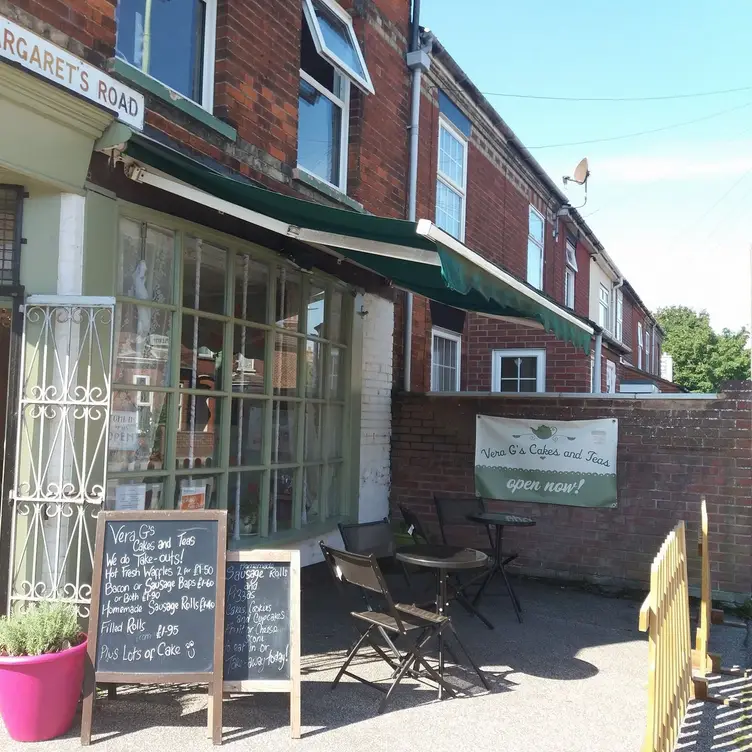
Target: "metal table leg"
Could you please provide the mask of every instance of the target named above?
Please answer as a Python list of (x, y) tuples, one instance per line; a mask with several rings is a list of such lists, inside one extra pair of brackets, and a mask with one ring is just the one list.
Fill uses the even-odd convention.
[(483, 583), (481, 585), (472, 602), (476, 604), (491, 581), (497, 574), (501, 574), (519, 622), (522, 623), (522, 608), (519, 600), (509, 580), (504, 567), (505, 564), (502, 553), (502, 545), (503, 525), (496, 525), (495, 542), (495, 558), (492, 567)]

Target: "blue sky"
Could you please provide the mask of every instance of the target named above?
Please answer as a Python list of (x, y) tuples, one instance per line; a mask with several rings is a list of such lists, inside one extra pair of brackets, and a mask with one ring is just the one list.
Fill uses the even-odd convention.
[[(580, 210), (618, 265), (650, 308), (680, 303), (709, 311), (714, 328), (750, 326), (750, 247), (752, 235), (752, 90), (710, 96), (643, 102), (563, 102), (491, 96), (495, 92), (570, 97), (648, 97), (752, 87), (749, 59), (752, 2), (722, 0), (708, 1), (643, 0), (621, 3), (610, 0), (575, 0), (567, 5), (549, 0), (465, 0), (460, 6), (452, 0), (422, 0), (422, 25), (428, 26), (556, 182), (571, 172), (583, 155), (589, 158), (591, 174), (587, 205)], [(704, 118), (699, 122), (652, 134), (588, 144), (542, 148), (534, 147), (610, 138)], [(582, 189), (573, 185), (567, 192), (574, 206), (582, 204)]]

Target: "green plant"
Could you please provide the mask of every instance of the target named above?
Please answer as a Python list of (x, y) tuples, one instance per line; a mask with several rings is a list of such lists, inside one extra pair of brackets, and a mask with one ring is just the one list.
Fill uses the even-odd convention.
[(33, 656), (59, 652), (80, 643), (83, 639), (78, 621), (75, 605), (68, 603), (59, 603), (43, 602), (11, 614), (6, 617), (0, 617), (0, 655), (11, 656)]

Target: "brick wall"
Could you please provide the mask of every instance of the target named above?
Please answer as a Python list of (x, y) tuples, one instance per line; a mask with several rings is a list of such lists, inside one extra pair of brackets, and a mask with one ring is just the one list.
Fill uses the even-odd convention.
[[(693, 582), (698, 583), (694, 552), (701, 496), (706, 496), (710, 516), (714, 587), (723, 592), (749, 594), (752, 583), (752, 382), (729, 384), (719, 399), (598, 397), (585, 398), (499, 397), (400, 395), (393, 400), (392, 487), (391, 508), (402, 502), (413, 508), (436, 530), (432, 493), (472, 494), (476, 413), (535, 419), (586, 419), (615, 417), (619, 420), (618, 475), (618, 509), (598, 509), (526, 503), (492, 502), (500, 509), (537, 518), (537, 527), (506, 531), (507, 548), (521, 552), (512, 568), (531, 575), (644, 587), (648, 580), (649, 566), (664, 536), (679, 519), (687, 520)], [(468, 544), (483, 545), (481, 530)]]

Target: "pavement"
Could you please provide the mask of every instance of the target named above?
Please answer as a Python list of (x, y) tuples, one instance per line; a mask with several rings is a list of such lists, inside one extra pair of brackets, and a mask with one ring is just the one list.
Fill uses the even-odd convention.
[[(333, 692), (329, 686), (354, 636), (346, 607), (330, 580), (310, 575), (303, 586), (302, 739), (292, 740), (289, 734), (289, 708), (287, 694), (234, 695), (224, 702), (224, 747), (232, 752), (273, 750), (277, 752), (328, 752), (339, 749), (349, 752), (497, 752), (636, 752), (641, 748), (646, 713), (647, 642), (637, 628), (639, 602), (531, 581), (515, 581), (524, 610), (524, 624), (518, 624), (507, 596), (500, 593), (499, 582), (480, 605), (496, 627), (492, 632), (456, 605), (450, 613), (457, 632), (491, 681), (492, 691), (486, 692), (469, 669), (454, 665), (447, 668), (452, 684), (466, 691), (460, 697), (438, 701), (436, 690), (412, 680), (405, 680), (382, 716), (376, 713), (382, 694), (353, 680), (344, 680)], [(117, 699), (100, 698), (95, 705), (92, 749), (107, 752), (189, 752), (213, 748), (206, 736), (206, 689), (183, 686), (121, 687)], [(44, 744), (12, 743), (0, 723), (0, 751), (79, 750), (80, 717), (67, 736)], [(389, 669), (371, 653), (358, 660), (354, 670), (375, 681), (388, 679)]]

